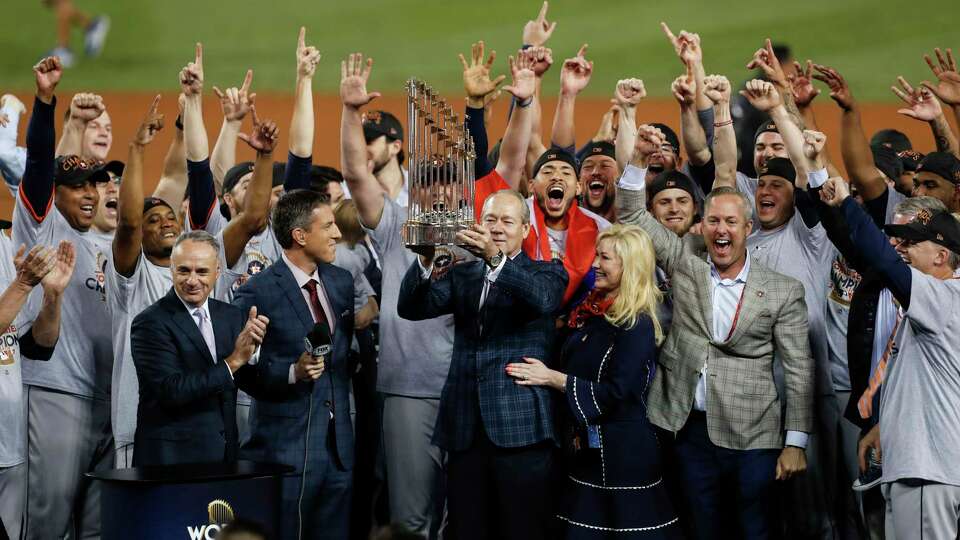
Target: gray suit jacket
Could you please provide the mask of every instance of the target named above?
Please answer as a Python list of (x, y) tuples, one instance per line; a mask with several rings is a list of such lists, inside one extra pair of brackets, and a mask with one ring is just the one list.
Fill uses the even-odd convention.
[[(713, 289), (709, 264), (696, 254), (692, 239), (682, 239), (654, 219), (646, 210), (645, 192), (617, 189), (618, 216), (621, 223), (638, 225), (651, 236), (659, 266), (671, 276), (674, 301), (673, 321), (658, 361), (659, 365), (648, 399), (648, 418), (657, 426), (675, 432), (683, 427), (693, 406), (696, 388), (702, 367), (708, 365), (708, 377), (706, 402), (708, 434), (712, 442), (721, 447), (739, 450), (782, 448), (784, 430), (812, 432), (814, 365), (809, 345), (807, 311), (802, 283), (752, 261), (744, 291), (742, 308), (733, 335), (725, 342), (714, 340), (712, 314)], [(785, 377), (786, 418), (781, 420), (781, 406), (773, 375), (774, 356), (782, 363)]]

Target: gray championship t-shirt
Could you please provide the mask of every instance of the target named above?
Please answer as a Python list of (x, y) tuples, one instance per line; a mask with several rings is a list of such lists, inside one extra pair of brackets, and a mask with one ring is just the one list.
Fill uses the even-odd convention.
[(131, 326), (135, 317), (148, 307), (161, 299), (173, 287), (170, 268), (155, 265), (141, 254), (132, 275), (128, 278), (120, 275), (112, 264), (108, 265), (107, 278), (108, 304), (112, 317), (113, 345), (116, 359), (114, 364), (111, 409), (111, 420), (115, 444), (118, 448), (133, 443), (136, 430), (139, 395), (138, 376), (132, 359), (131, 336)]
[(809, 320), (809, 338), (818, 376), (818, 391), (822, 393), (832, 393), (832, 385), (829, 380), (829, 373), (824, 311), (829, 281), (830, 265), (836, 253), (836, 249), (828, 239), (823, 225), (819, 223), (811, 229), (807, 227), (799, 212), (795, 213), (785, 225), (773, 231), (757, 229), (747, 238), (747, 247), (752, 258), (770, 269), (798, 280), (803, 284)]
[(380, 320), (380, 350), (378, 366), (378, 391), (386, 393), (419, 398), (439, 398), (448, 373), (452, 354), (454, 337), (454, 319), (451, 314), (425, 321), (410, 321), (400, 318), (396, 310), (401, 283), (406, 272), (416, 261), (416, 255), (405, 247), (399, 234), (407, 215), (407, 209), (384, 196), (385, 203), (380, 221), (375, 230), (367, 229), (382, 264), (382, 290)]
[(895, 353), (890, 359), (886, 368), (880, 407), (880, 433), (883, 456), (883, 483), (910, 478), (960, 486), (960, 431), (957, 427), (960, 410), (960, 313), (960, 279), (940, 280), (911, 268), (911, 289), (909, 306), (900, 325), (895, 342)]
[[(26, 302), (17, 318), (6, 328), (0, 329), (0, 468), (15, 466), (25, 461), (25, 424), (21, 370), (21, 357), (19, 347), (19, 338), (27, 304)], [(15, 253), (11, 240), (0, 230), (0, 293), (6, 290), (16, 277), (13, 261)]]
[(29, 362), (22, 367), (23, 384), (52, 389), (98, 400), (109, 400), (113, 361), (111, 321), (107, 306), (107, 292), (105, 286), (105, 272), (109, 263), (110, 252), (91, 232), (80, 232), (72, 228), (54, 204), (43, 220), (38, 222), (24, 205), (22, 198), (17, 196), (13, 219), (13, 245), (25, 244), (28, 250), (38, 244), (56, 247), (62, 239), (70, 242), (75, 246), (76, 256), (74, 272), (62, 298), (60, 335), (52, 358), (45, 362)]

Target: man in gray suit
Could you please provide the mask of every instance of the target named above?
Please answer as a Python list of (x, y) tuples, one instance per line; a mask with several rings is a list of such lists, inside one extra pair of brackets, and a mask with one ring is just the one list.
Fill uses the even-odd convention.
[[(741, 538), (766, 538), (774, 534), (774, 479), (788, 479), (806, 468), (804, 445), (813, 423), (812, 403), (814, 366), (809, 346), (807, 312), (802, 285), (796, 280), (775, 272), (750, 259), (745, 243), (752, 226), (750, 200), (733, 188), (717, 188), (708, 195), (704, 204), (703, 237), (708, 255), (705, 261), (697, 252), (690, 234), (682, 239), (659, 223), (646, 210), (646, 169), (628, 165), (620, 181), (617, 196), (619, 221), (640, 226), (652, 237), (658, 264), (671, 278), (674, 295), (673, 323), (660, 354), (658, 369), (648, 398), (648, 417), (654, 425), (676, 434), (675, 448), (683, 491), (693, 512), (692, 521), (696, 539), (718, 538), (736, 527)], [(785, 376), (785, 418), (781, 419), (781, 405), (773, 375), (774, 356), (782, 363)], [(723, 524), (723, 516), (736, 516), (736, 524)], [(724, 501), (736, 501), (736, 508), (722, 508)]]

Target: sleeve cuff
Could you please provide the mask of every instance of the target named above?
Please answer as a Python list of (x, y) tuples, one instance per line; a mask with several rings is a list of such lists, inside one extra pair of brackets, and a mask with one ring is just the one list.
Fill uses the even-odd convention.
[(288, 375), (288, 384), (295, 384), (296, 382), (295, 369), (295, 364), (291, 364), (289, 368)]
[(625, 168), (618, 184), (620, 188), (631, 191), (645, 191), (646, 186), (646, 182), (645, 178), (647, 173), (648, 168), (642, 168), (631, 165), (628, 164)]
[(796, 431), (787, 431), (786, 435), (785, 446), (791, 446), (803, 449), (806, 448), (809, 436), (807, 433)]
[(425, 280), (430, 278), (432, 274), (433, 270), (433, 263), (428, 267), (424, 267), (420, 258), (419, 255), (416, 258), (418, 266), (420, 270), (420, 277)]
[(825, 184), (829, 177), (826, 167), (821, 169), (807, 173), (808, 185), (808, 189), (816, 189)]

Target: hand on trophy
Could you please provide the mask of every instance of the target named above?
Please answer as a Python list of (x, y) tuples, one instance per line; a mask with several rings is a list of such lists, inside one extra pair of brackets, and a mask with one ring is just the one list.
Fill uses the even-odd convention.
[(456, 242), (475, 255), (485, 261), (489, 260), (500, 252), (500, 248), (494, 243), (491, 232), (485, 227), (479, 224), (473, 224), (470, 228), (459, 231), (456, 235)]
[(373, 59), (368, 57), (365, 63), (362, 53), (351, 53), (347, 60), (341, 61), (341, 72), (340, 95), (344, 106), (358, 109), (382, 95), (378, 92), (367, 92), (366, 85), (372, 69)]
[(532, 97), (535, 90), (536, 76), (533, 70), (533, 61), (528, 55), (518, 54), (516, 59), (512, 56), (508, 58), (511, 73), (513, 80), (511, 85), (504, 87), (504, 90), (511, 93), (518, 101), (525, 101)]

